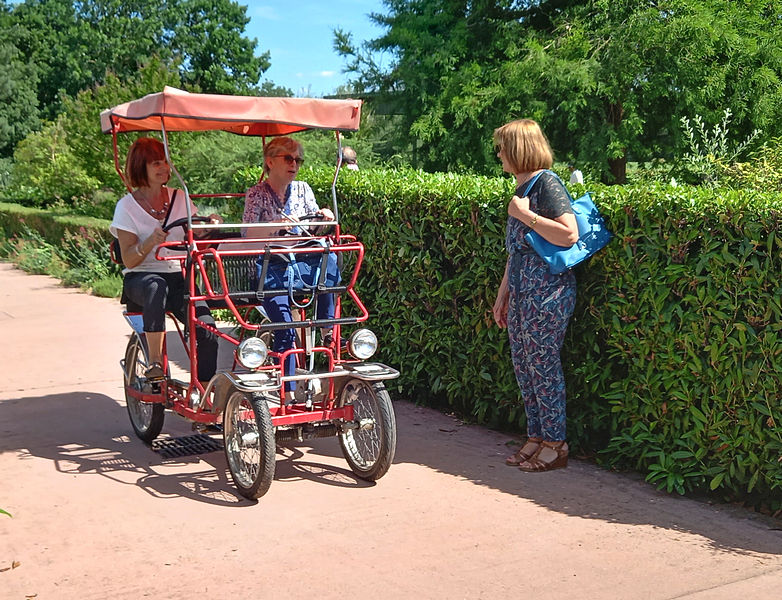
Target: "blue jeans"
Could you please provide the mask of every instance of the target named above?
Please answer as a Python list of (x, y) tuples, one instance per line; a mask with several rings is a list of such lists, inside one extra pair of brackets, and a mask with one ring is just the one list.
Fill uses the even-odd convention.
[[(274, 323), (293, 323), (289, 298), (287, 294), (276, 296), (264, 299), (263, 306), (270, 320)], [(272, 351), (281, 353), (294, 347), (296, 337), (294, 328), (274, 330), (273, 337)], [(320, 320), (333, 318), (335, 310), (334, 294), (328, 293), (326, 294), (319, 294), (315, 300), (316, 304), (316, 318)], [(291, 354), (285, 362), (283, 372), (286, 376), (295, 374), (296, 356)], [(285, 391), (294, 391), (296, 387), (296, 381), (287, 381), (285, 385)]]

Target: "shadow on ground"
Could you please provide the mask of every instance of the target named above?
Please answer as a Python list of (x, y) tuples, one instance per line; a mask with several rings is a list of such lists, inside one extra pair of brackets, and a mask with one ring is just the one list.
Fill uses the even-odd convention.
[[(106, 395), (75, 392), (2, 401), (0, 405), (0, 454), (13, 452), (22, 460), (31, 456), (50, 460), (57, 472), (67, 475), (99, 475), (114, 481), (119, 485), (135, 485), (157, 498), (185, 497), (212, 504), (235, 506), (256, 504), (237, 494), (222, 451), (192, 456), (164, 458), (134, 436), (125, 407)], [(306, 479), (329, 485), (345, 487), (364, 487), (375, 485), (356, 478), (348, 468), (338, 468), (305, 458), (306, 449), (291, 445), (278, 448), (275, 481), (294, 481)], [(179, 437), (193, 434), (188, 422), (167, 410), (163, 436)], [(337, 447), (336, 440), (327, 440)], [(222, 440), (218, 433), (214, 439)]]
[[(635, 477), (608, 472), (586, 462), (572, 460), (569, 469), (530, 475), (505, 466), (502, 459), (509, 452), (506, 435), (475, 426), (467, 426), (436, 411), (401, 402), (396, 403), (398, 442), (395, 463), (413, 463), (521, 498), (568, 516), (634, 525), (646, 525), (701, 535), (717, 551), (782, 554), (782, 533), (777, 522), (748, 512), (666, 495)], [(255, 504), (236, 493), (222, 452), (172, 459), (162, 458), (134, 436), (124, 406), (106, 395), (78, 392), (2, 401), (0, 405), (0, 453), (14, 452), (22, 459), (30, 455), (51, 460), (57, 472), (69, 475), (97, 474), (123, 485), (136, 485), (156, 498), (184, 497), (206, 503), (237, 507)], [(275, 483), (309, 480), (328, 485), (352, 488), (382, 485), (358, 480), (349, 469), (326, 464), (318, 457), (341, 457), (341, 452), (336, 439), (321, 439), (278, 447)], [(188, 423), (167, 411), (164, 432), (174, 436), (191, 435)], [(744, 534), (736, 535), (738, 521)]]

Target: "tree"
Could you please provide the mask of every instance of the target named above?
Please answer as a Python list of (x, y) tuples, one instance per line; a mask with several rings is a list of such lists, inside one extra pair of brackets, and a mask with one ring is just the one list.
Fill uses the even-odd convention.
[(206, 93), (250, 93), (255, 90), (262, 74), (270, 65), (268, 51), (258, 57), (253, 54), (258, 40), (244, 38), (243, 33), (250, 18), (246, 16), (247, 6), (230, 0), (180, 0), (166, 3), (165, 22), (166, 32), (163, 39), (170, 39), (170, 47), (175, 56), (181, 58), (181, 76), (185, 84)]
[[(759, 0), (737, 3), (725, 0), (634, 2), (627, 0), (599, 0), (581, 3), (556, 19), (553, 42), (544, 53), (554, 73), (552, 90), (568, 101), (582, 96), (583, 106), (568, 104), (550, 119), (559, 140), (576, 140), (568, 149), (581, 159), (595, 157), (610, 169), (611, 181), (624, 182), (627, 157), (637, 160), (676, 155), (686, 144), (679, 119), (701, 114), (709, 122), (717, 121), (726, 108), (734, 113), (733, 133), (741, 140), (758, 127), (769, 137), (780, 131), (782, 80), (782, 48), (777, 41), (782, 29), (780, 5)], [(580, 79), (562, 75), (570, 68), (584, 75)]]
[(5, 17), (7, 39), (15, 44), (27, 61), (38, 66), (40, 83), (38, 90), (39, 104), (49, 118), (58, 113), (64, 96), (74, 97), (79, 91), (104, 81), (108, 70), (122, 80), (133, 77), (140, 65), (157, 55), (168, 64), (177, 66), (183, 82), (198, 91), (219, 93), (248, 91), (258, 84), (261, 73), (269, 67), (268, 52), (256, 58), (253, 53), (258, 41), (242, 37), (248, 19), (245, 6), (229, 0), (85, 0), (78, 2), (64, 0), (28, 0), (12, 7)]
[[(405, 121), (399, 136), (409, 136), (420, 149), (422, 165), (428, 169), (471, 169), (484, 172), (496, 170), (496, 159), (490, 149), (492, 129), (513, 118), (531, 117), (540, 121), (558, 155), (590, 163), (610, 181), (623, 182), (627, 159), (642, 160), (655, 156), (672, 157), (684, 144), (679, 118), (699, 115), (713, 123), (726, 108), (733, 110), (735, 134), (742, 138), (758, 127), (768, 136), (778, 135), (782, 126), (782, 46), (777, 42), (782, 32), (782, 10), (778, 1), (750, 0), (738, 3), (727, 0), (581, 0), (515, 1), (506, 0), (384, 0), (389, 14), (371, 16), (387, 32), (362, 48), (353, 47), (349, 35), (337, 30), (334, 45), (348, 60), (347, 70), (354, 73), (356, 87), (376, 91), (395, 102)], [(378, 52), (392, 56), (390, 66), (381, 69)]]
[(10, 157), (13, 153), (13, 149), (20, 140), (40, 126), (38, 115), (38, 103), (36, 95), (37, 72), (34, 66), (22, 62), (20, 53), (16, 47), (8, 43), (0, 43), (0, 157)]
[[(81, 166), (88, 175), (103, 186), (119, 190), (123, 189), (123, 185), (114, 168), (111, 136), (101, 133), (100, 120), (100, 113), (104, 110), (125, 102), (139, 98), (147, 94), (160, 91), (167, 85), (181, 88), (181, 82), (178, 71), (158, 58), (152, 58), (138, 69), (134, 76), (123, 81), (117, 76), (110, 72), (105, 75), (104, 83), (79, 92), (74, 98), (65, 98), (63, 105), (62, 126), (68, 146), (79, 159)], [(118, 136), (119, 155), (121, 162), (136, 135)]]
[(19, 143), (14, 154), (14, 167), (12, 172), (10, 189), (11, 195), (38, 205), (45, 205), (55, 200), (71, 201), (75, 198), (88, 198), (99, 186), (99, 182), (86, 173), (69, 145), (64, 131), (62, 117), (53, 122), (46, 124), (42, 130), (32, 133)]

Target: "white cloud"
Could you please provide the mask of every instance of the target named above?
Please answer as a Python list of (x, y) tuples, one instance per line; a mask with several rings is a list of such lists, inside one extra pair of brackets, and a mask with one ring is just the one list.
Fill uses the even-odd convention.
[(336, 75), (336, 71), (330, 70), (324, 70), (326, 71), (321, 71), (319, 74), (320, 76), (325, 78), (332, 77)]

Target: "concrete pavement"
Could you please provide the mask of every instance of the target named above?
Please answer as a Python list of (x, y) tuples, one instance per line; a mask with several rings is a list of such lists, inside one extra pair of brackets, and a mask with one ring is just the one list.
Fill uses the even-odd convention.
[[(658, 492), (638, 477), (612, 473), (575, 459), (566, 470), (529, 475), (503, 465), (511, 438), (405, 402), (396, 402), (399, 447), (390, 472), (374, 485), (353, 478), (333, 438), (279, 447), (277, 473), (269, 493), (256, 503), (245, 500), (235, 492), (222, 453), (163, 460), (134, 437), (125, 411), (119, 365), (128, 334), (118, 303), (62, 287), (52, 278), (28, 275), (0, 263), (0, 505), (14, 517), (0, 516), (0, 600), (237, 598), (474, 598), (599, 599), (778, 600), (782, 595), (782, 523), (730, 506), (715, 506)], [(164, 435), (190, 434), (189, 424), (168, 412)]]

